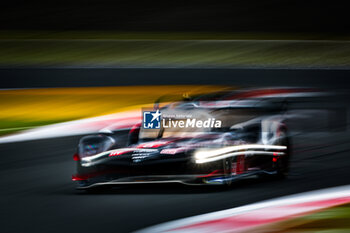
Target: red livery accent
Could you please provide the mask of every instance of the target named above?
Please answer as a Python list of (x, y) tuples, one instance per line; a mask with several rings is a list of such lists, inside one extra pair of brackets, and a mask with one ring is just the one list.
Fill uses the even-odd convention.
[(78, 153), (75, 153), (73, 156), (73, 160), (76, 161), (80, 161), (80, 157), (79, 157)]
[(167, 145), (174, 142), (176, 140), (159, 140), (161, 141), (157, 141), (151, 142), (143, 143), (137, 146), (137, 148), (156, 148)]
[(223, 175), (223, 170), (221, 169), (217, 170), (215, 170), (212, 172), (206, 175), (200, 176), (197, 177), (199, 178), (203, 178), (210, 177), (214, 176)]
[(240, 174), (244, 172), (245, 168), (245, 164), (244, 162), (245, 158), (244, 158), (245, 156), (243, 155), (241, 155), (237, 157), (236, 170), (236, 174)]
[(89, 177), (88, 176), (76, 175), (72, 175), (72, 181), (78, 181), (87, 180)]

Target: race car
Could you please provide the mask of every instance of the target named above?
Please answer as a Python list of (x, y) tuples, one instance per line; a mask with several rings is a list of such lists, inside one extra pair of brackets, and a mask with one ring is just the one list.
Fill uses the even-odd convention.
[(151, 113), (159, 125), (149, 128), (144, 118), (125, 133), (121, 130), (105, 130), (97, 134), (82, 137), (79, 143), (77, 152), (73, 157), (77, 165), (77, 173), (72, 176), (72, 180), (78, 183), (77, 189), (86, 189), (109, 185), (157, 183), (179, 183), (189, 185), (231, 185), (233, 181), (251, 176), (260, 177), (269, 175), (280, 178), (286, 177), (289, 170), (289, 161), (291, 154), (290, 146), (291, 142), (285, 117), (286, 105), (286, 98), (292, 94), (300, 93), (300, 89), (284, 89), (277, 91), (269, 89), (264, 90), (228, 91), (187, 98), (182, 101), (169, 103), (162, 107), (157, 102), (152, 110), (142, 112), (143, 117), (146, 113)]

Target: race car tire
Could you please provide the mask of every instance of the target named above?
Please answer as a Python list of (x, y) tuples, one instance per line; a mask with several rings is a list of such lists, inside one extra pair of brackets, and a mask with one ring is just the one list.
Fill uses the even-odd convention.
[(232, 178), (232, 158), (227, 158), (223, 160), (223, 172), (225, 180), (223, 184), (228, 187), (230, 187), (232, 184), (232, 179), (229, 178)]
[(285, 151), (285, 155), (277, 161), (275, 165), (277, 166), (276, 169), (277, 174), (276, 172), (275, 178), (279, 179), (283, 179), (287, 177), (289, 172), (289, 166), (290, 154), (291, 150), (290, 145), (291, 145), (289, 136), (288, 135), (287, 131), (285, 128), (281, 128), (279, 134), (279, 138), (276, 142), (275, 145), (282, 145), (287, 147), (287, 149)]

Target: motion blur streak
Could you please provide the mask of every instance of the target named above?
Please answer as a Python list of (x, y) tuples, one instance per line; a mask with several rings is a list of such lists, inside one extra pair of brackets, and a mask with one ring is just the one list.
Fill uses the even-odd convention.
[(284, 155), (284, 153), (282, 152), (275, 152), (257, 151), (247, 151), (243, 152), (238, 152), (230, 153), (219, 156), (212, 157), (212, 156), (208, 158), (200, 158), (196, 160), (196, 163), (204, 163), (211, 162), (224, 159), (226, 158), (233, 157), (241, 155), (269, 155), (273, 156), (278, 155)]
[[(310, 203), (310, 206), (295, 203), (284, 209), (265, 209), (261, 201), (309, 191), (350, 184), (350, 113), (350, 52), (349, 9), (343, 2), (310, 0), (161, 1), (108, 0), (42, 1), (1, 1), (0, 13), (0, 232), (11, 233), (89, 233), (132, 232), (162, 223), (234, 208), (248, 214), (250, 204), (260, 202), (261, 212), (246, 221), (269, 221), (268, 217), (283, 217), (294, 212), (319, 207), (320, 202), (329, 205), (328, 200)], [(187, 114), (195, 107), (204, 123), (208, 114), (222, 118), (222, 128), (204, 129), (199, 132), (167, 129), (143, 135), (142, 112), (161, 111), (163, 120), (166, 113), (175, 110)], [(203, 159), (214, 159), (236, 153), (245, 154), (208, 163), (197, 164), (194, 153), (198, 148), (206, 151), (210, 149), (247, 144), (284, 145), (286, 149), (246, 149), (209, 156)], [(218, 232), (216, 225), (205, 222), (202, 231)], [(248, 91), (241, 95), (226, 96), (228, 91), (238, 91), (237, 86)], [(284, 233), (285, 225), (260, 231)], [(338, 226), (346, 232), (350, 232), (350, 214), (346, 220), (349, 224)], [(212, 101), (197, 101), (201, 94), (207, 94)], [(340, 198), (329, 202), (343, 203), (348, 197)], [(252, 151), (270, 154), (266, 155), (248, 155)], [(223, 223), (235, 229), (229, 219)], [(172, 141), (161, 142), (163, 137)], [(326, 230), (321, 227), (314, 231)]]
[[(0, 108), (2, 109), (0, 113), (0, 134), (6, 134), (25, 129), (54, 123), (70, 121), (85, 118), (97, 117), (103, 115), (108, 115), (105, 117), (112, 120), (112, 116), (108, 117), (111, 114), (138, 110), (136, 116), (139, 117), (139, 112), (141, 107), (150, 106), (161, 96), (168, 95), (170, 100), (176, 100), (182, 97), (183, 93), (193, 94), (208, 93), (226, 88), (222, 86), (206, 85), (177, 85), (171, 86), (167, 85), (165, 86), (145, 86), (113, 87), (96, 87), (74, 88), (53, 88), (0, 90)], [(71, 122), (81, 128), (83, 133), (96, 132), (96, 128), (93, 131), (85, 130), (92, 127), (90, 122), (88, 126), (81, 125), (85, 120), (79, 122)], [(111, 121), (101, 122), (99, 124), (99, 129), (111, 124)], [(56, 135), (50, 128), (48, 135), (63, 136), (60, 132)], [(70, 131), (66, 127), (65, 132)], [(72, 135), (77, 133), (67, 134), (63, 135)], [(117, 122), (122, 123), (119, 118)], [(89, 122), (94, 121), (92, 118)]]
[(234, 151), (244, 150), (255, 149), (259, 149), (268, 150), (272, 149), (279, 150), (285, 150), (286, 148), (286, 146), (263, 145), (254, 144), (256, 145), (243, 145), (226, 147), (218, 149), (214, 149), (210, 150), (211, 149), (203, 150), (199, 150), (195, 153), (195, 157), (198, 159), (206, 158), (231, 152)]
[[(329, 105), (334, 108), (325, 109), (327, 102), (322, 100), (314, 103), (307, 101), (295, 102), (289, 111), (291, 115), (299, 117), (290, 123), (288, 129), (292, 136), (290, 173), (287, 180), (258, 180), (252, 179), (236, 182), (231, 189), (220, 190), (211, 188), (163, 185), (135, 186), (108, 190), (103, 193), (85, 193), (76, 190), (70, 179), (75, 170), (72, 157), (81, 136), (54, 138), (44, 138), (42, 134), (40, 140), (32, 140), (28, 134), (27, 141), (12, 143), (0, 144), (0, 181), (2, 185), (0, 192), (0, 213), (3, 232), (86, 232), (129, 232), (164, 222), (250, 204), (256, 202), (306, 191), (348, 184), (350, 179), (350, 161), (348, 157), (350, 146), (348, 123), (348, 115), (343, 115), (341, 111), (348, 112), (348, 92), (343, 95), (339, 94)], [(273, 85), (274, 82), (292, 84), (298, 81), (301, 87), (303, 81), (309, 80), (308, 86), (317, 83), (317, 79), (309, 79), (310, 72), (302, 71), (294, 72), (272, 73), (259, 70), (244, 75), (225, 70), (207, 70), (199, 72), (188, 70), (179, 72), (175, 70), (167, 72), (166, 76), (173, 72), (173, 78), (166, 81), (175, 80), (175, 74), (183, 79), (192, 76), (198, 80), (205, 74), (209, 74), (205, 80), (215, 83), (222, 74), (228, 79), (232, 75), (234, 81), (240, 82), (238, 78), (243, 76), (240, 84), (256, 82), (256, 86)], [(323, 76), (319, 79), (319, 85), (332, 91), (335, 84), (334, 77), (335, 73), (328, 71), (321, 74), (317, 72), (312, 77)], [(58, 128), (50, 128), (46, 132), (58, 133)], [(138, 75), (127, 73), (136, 80), (141, 81)], [(343, 71), (337, 75), (348, 76), (348, 72)], [(113, 116), (102, 118), (109, 123)], [(160, 78), (163, 73), (148, 76)], [(118, 98), (112, 95), (111, 99), (117, 103)], [(82, 78), (72, 71), (68, 71), (74, 76)], [(112, 70), (110, 78), (115, 74), (121, 74)], [(343, 88), (349, 87), (347, 83), (342, 82)], [(224, 78), (221, 76), (220, 83), (224, 83)], [(0, 104), (7, 104), (5, 99)], [(67, 130), (60, 128), (62, 133)], [(17, 224), (20, 218), (22, 224)], [(271, 75), (272, 79), (265, 78)], [(86, 120), (85, 127), (89, 124)], [(104, 124), (99, 127), (105, 128)]]
[(343, 204), (350, 202), (350, 186), (344, 186), (333, 188), (294, 195), (244, 206), (187, 218), (171, 222), (162, 224), (139, 231), (137, 233), (173, 232), (182, 233), (189, 232), (193, 233), (198, 232), (202, 233), (217, 232), (245, 232), (250, 231), (257, 232), (273, 231), (273, 225), (265, 225), (294, 218), (315, 212), (327, 208)]

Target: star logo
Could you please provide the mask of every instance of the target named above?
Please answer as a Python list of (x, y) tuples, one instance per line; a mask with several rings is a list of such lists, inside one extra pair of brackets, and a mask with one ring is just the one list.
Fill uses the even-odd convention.
[(155, 113), (151, 113), (151, 114), (153, 117), (151, 121), (152, 123), (156, 118), (158, 122), (159, 120), (159, 116), (161, 116), (161, 112), (160, 114), (158, 108), (157, 111)]
[(143, 114), (143, 124), (142, 124), (144, 129), (159, 129), (161, 125), (161, 113), (158, 108), (158, 110), (154, 111), (144, 111)]

